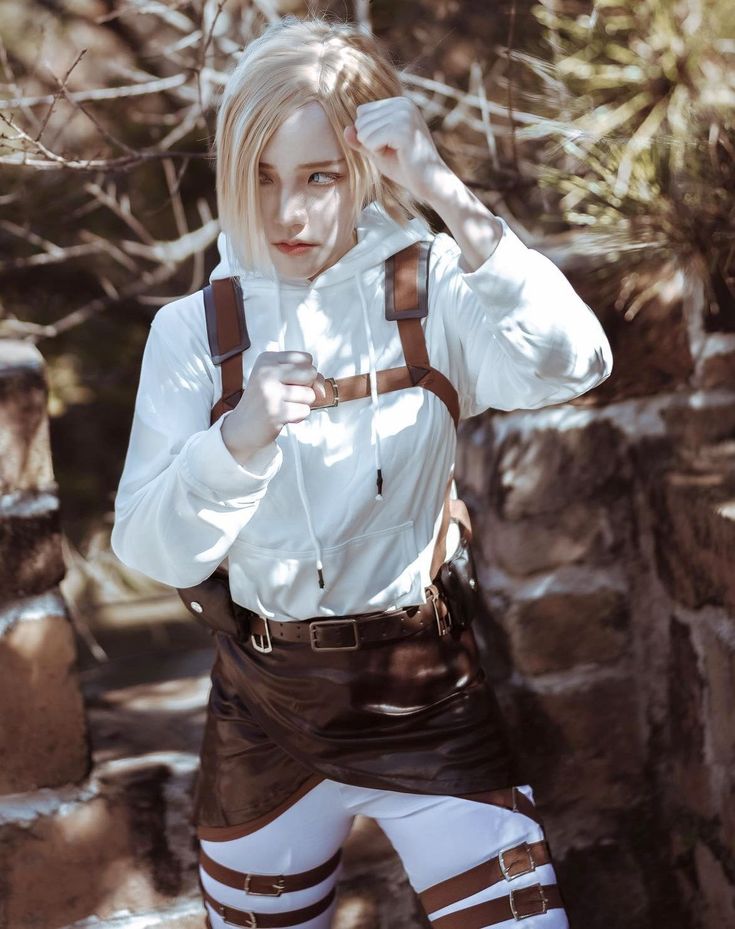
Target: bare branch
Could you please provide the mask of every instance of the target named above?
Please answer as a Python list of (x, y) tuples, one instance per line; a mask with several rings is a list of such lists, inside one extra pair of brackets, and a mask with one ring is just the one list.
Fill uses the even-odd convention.
[[(70, 94), (70, 98), (75, 102), (86, 102), (106, 100), (113, 100), (160, 93), (166, 90), (180, 88), (188, 82), (189, 78), (187, 74), (178, 74), (170, 77), (135, 85), (110, 88), (103, 88), (87, 91), (76, 91)], [(4, 111), (33, 106), (53, 104), (57, 95), (42, 95), (44, 96), (18, 97), (0, 101), (0, 111)]]

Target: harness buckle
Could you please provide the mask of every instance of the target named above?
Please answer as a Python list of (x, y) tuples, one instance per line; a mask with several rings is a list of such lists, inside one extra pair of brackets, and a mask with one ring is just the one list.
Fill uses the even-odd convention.
[[(355, 650), (359, 648), (359, 637), (357, 625), (357, 620), (353, 617), (340, 620), (316, 620), (309, 624), (309, 637), (312, 650), (319, 651), (346, 650)], [(317, 640), (316, 635), (320, 628), (337, 628), (343, 626), (351, 627), (355, 643), (344, 645), (330, 646), (320, 645)]]
[[(517, 877), (531, 872), (536, 869), (536, 863), (533, 857), (529, 846), (527, 842), (523, 842), (518, 845), (501, 850), (498, 855), (499, 867), (506, 881), (511, 881)], [(516, 869), (524, 866), (524, 861), (517, 859), (507, 864), (504, 856), (511, 852), (520, 852), (526, 854), (528, 861), (528, 866), (521, 870)]]
[(336, 379), (333, 377), (325, 377), (323, 381), (331, 383), (333, 398), (331, 402), (325, 403), (312, 407), (313, 411), (326, 409), (336, 407), (339, 402), (339, 388)]
[(252, 895), (265, 896), (279, 896), (285, 891), (285, 880), (283, 876), (275, 877), (272, 881), (270, 890), (260, 891), (253, 890), (250, 886), (251, 879), (254, 875), (246, 874), (243, 888), (245, 893)]
[(254, 649), (260, 653), (265, 654), (272, 652), (272, 644), (267, 617), (260, 617), (263, 621), (265, 625), (265, 634), (256, 633), (251, 631), (250, 636), (251, 643)]
[[(548, 909), (548, 900), (543, 891), (541, 884), (537, 884), (511, 890), (509, 896), (509, 901), (511, 910), (515, 919), (519, 920), (546, 913)], [(529, 912), (519, 913), (517, 906), (519, 905), (537, 904), (541, 904), (541, 909), (536, 909)], [(516, 901), (516, 897), (520, 898), (522, 894), (527, 899)]]

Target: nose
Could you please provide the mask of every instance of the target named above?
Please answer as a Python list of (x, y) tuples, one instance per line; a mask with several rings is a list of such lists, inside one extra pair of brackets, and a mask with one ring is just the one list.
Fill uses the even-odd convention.
[(294, 227), (302, 228), (306, 219), (306, 209), (303, 195), (298, 191), (287, 189), (284, 185), (279, 202), (279, 221), (283, 228), (290, 230)]

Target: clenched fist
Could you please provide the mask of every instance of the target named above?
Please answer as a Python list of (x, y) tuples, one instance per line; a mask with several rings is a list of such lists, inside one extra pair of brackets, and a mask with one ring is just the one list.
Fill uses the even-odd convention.
[(222, 425), (222, 438), (231, 454), (244, 466), (250, 457), (274, 441), (286, 423), (296, 423), (305, 419), (311, 411), (311, 404), (324, 395), (321, 386), (323, 379), (314, 368), (312, 354), (299, 351), (281, 351), (259, 353), (253, 366), (250, 377), (236, 408), (225, 419)]

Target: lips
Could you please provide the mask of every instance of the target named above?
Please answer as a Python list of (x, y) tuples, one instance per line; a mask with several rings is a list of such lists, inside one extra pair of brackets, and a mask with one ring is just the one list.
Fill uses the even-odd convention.
[(280, 242), (275, 244), (279, 250), (286, 254), (300, 254), (315, 246), (313, 243), (307, 243), (297, 242), (292, 244), (285, 242)]

